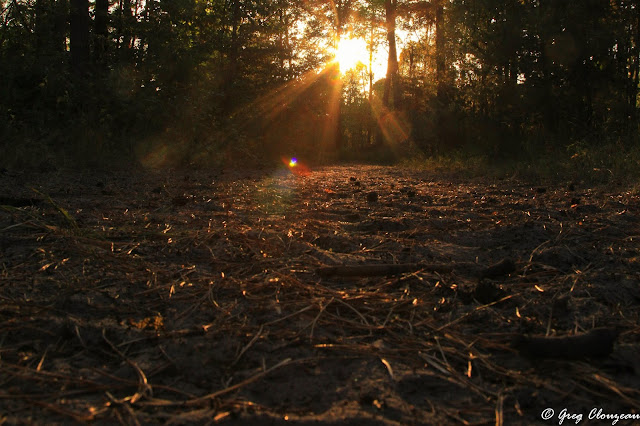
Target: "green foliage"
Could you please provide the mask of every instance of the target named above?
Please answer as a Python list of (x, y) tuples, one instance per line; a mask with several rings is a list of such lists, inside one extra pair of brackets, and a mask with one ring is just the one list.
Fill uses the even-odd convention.
[(177, 0), (169, 2), (149, 1), (140, 9), (133, 1), (123, 0), (110, 10), (106, 21), (98, 21), (97, 3), (85, 12), (93, 17), (90, 28), (91, 57), (86, 74), (73, 73), (68, 42), (69, 11), (66, 0), (37, 0), (30, 2), (18, 0), (7, 4), (0, 27), (0, 72), (3, 76), (0, 86), (0, 148), (5, 154), (0, 161), (16, 167), (39, 166), (43, 160), (73, 165), (87, 166), (104, 163), (133, 161), (156, 165), (177, 165), (195, 162), (219, 161), (246, 139), (238, 130), (244, 127), (237, 119), (238, 113), (265, 93), (317, 66), (319, 57), (296, 24), (306, 14), (301, 2), (260, 2)]
[[(398, 1), (398, 27), (423, 36), (400, 44), (400, 79), (393, 85), (401, 90), (401, 98), (381, 107), (385, 79), (376, 81), (371, 94), (366, 68), (356, 69), (339, 78), (331, 66), (321, 73), (334, 37), (351, 29), (370, 44), (384, 46), (385, 2), (343, 0), (335, 3), (275, 0), (246, 2), (237, 0), (150, 0), (142, 4), (128, 0), (91, 2), (86, 14), (90, 21), (87, 37), (90, 49), (87, 67), (74, 67), (72, 51), (76, 34), (71, 31), (69, 0), (18, 0), (3, 3), (0, 24), (0, 162), (18, 167), (43, 167), (52, 162), (77, 166), (135, 162), (150, 166), (222, 164), (233, 159), (260, 163), (291, 154), (319, 161), (339, 158), (382, 162), (408, 158), (479, 158), (494, 166), (513, 160), (543, 168), (547, 158), (562, 158), (555, 166), (592, 174), (594, 169), (611, 171), (612, 176), (633, 172), (638, 136), (637, 98), (640, 75), (640, 5), (637, 0), (591, 0), (571, 2), (488, 0)], [(435, 39), (437, 10), (444, 10), (438, 29), (440, 44)], [(616, 153), (627, 152), (627, 164)]]
[[(557, 2), (488, 0), (452, 0), (445, 3), (444, 22), (446, 67), (443, 82), (435, 82), (437, 53), (433, 32), (427, 32), (421, 40), (410, 43), (401, 56), (405, 105), (412, 122), (412, 141), (428, 156), (450, 155), (461, 150), (472, 156), (485, 156), (493, 162), (519, 161), (531, 165), (535, 158), (547, 158), (564, 152), (576, 143), (589, 145), (589, 151), (611, 156), (614, 151), (599, 150), (606, 145), (630, 149), (637, 144), (638, 127), (637, 106), (640, 46), (637, 42), (640, 33), (639, 6), (636, 1), (614, 1)], [(603, 167), (590, 163), (585, 156), (582, 168), (591, 170)]]

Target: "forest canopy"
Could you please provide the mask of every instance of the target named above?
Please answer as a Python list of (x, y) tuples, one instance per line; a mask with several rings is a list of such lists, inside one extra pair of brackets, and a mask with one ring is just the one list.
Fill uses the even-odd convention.
[(587, 0), (576, 2), (541, 0), (266, 0), (1, 0), (0, 25), (0, 137), (5, 165), (36, 165), (43, 161), (94, 164), (106, 162), (139, 162), (146, 166), (219, 164), (226, 161), (264, 162), (293, 154), (314, 162), (340, 159), (387, 160), (413, 156), (437, 156), (460, 152), (492, 158), (528, 158), (559, 154), (576, 156), (593, 146), (615, 152), (637, 149), (640, 10), (639, 0)]

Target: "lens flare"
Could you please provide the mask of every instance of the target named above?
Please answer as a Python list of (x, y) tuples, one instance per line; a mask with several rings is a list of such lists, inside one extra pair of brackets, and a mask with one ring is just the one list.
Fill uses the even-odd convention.
[(308, 167), (304, 162), (305, 161), (301, 161), (296, 157), (281, 156), (282, 162), (293, 175), (300, 176), (306, 176), (310, 174), (310, 171)]

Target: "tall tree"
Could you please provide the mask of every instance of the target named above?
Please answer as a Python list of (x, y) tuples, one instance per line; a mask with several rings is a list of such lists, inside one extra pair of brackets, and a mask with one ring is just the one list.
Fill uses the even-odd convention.
[(109, 0), (95, 0), (94, 34), (94, 53), (97, 64), (105, 64), (108, 49), (109, 39)]
[(368, 111), (366, 118), (366, 135), (367, 145), (371, 146), (373, 144), (375, 120), (372, 106), (374, 102), (374, 88), (375, 78), (381, 76), (375, 76), (373, 69), (374, 65), (374, 53), (383, 42), (386, 37), (386, 32), (384, 18), (384, 0), (366, 0), (360, 7), (358, 14), (359, 25), (355, 27), (358, 35), (366, 40), (368, 53), (367, 76), (368, 82), (367, 95), (368, 103), (364, 106)]
[(116, 31), (118, 55), (119, 59), (125, 62), (129, 61), (132, 55), (133, 49), (133, 32), (134, 20), (131, 0), (118, 0), (118, 9)]
[(90, 27), (89, 8), (89, 0), (70, 0), (70, 42), (71, 64), (72, 72), (78, 77), (86, 75), (90, 56), (89, 31)]
[[(387, 71), (383, 95), (383, 105), (388, 108), (392, 106), (397, 109), (400, 105), (401, 99), (401, 91), (398, 70), (398, 57), (396, 43), (396, 29), (397, 7), (398, 5), (397, 0), (385, 0), (385, 15), (388, 49)], [(392, 99), (393, 104), (390, 103)]]
[(446, 64), (445, 47), (445, 41), (444, 10), (444, 0), (435, 0), (435, 44), (436, 48), (435, 52), (436, 60), (436, 74), (435, 78), (437, 87), (437, 98), (443, 106), (446, 102), (446, 98), (445, 94), (446, 90), (445, 75)]

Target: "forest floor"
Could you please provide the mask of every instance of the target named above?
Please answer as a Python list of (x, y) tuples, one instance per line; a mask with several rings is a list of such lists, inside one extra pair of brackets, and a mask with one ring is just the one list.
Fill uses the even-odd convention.
[[(363, 425), (446, 424), (576, 424), (580, 414), (583, 424), (638, 424), (627, 416), (640, 414), (640, 196), (634, 188), (613, 185), (592, 187), (583, 182), (527, 183), (511, 180), (465, 179), (406, 169), (355, 165), (321, 168), (299, 176), (284, 170), (269, 172), (172, 171), (159, 173), (127, 172), (0, 172), (0, 424), (92, 422), (96, 424), (344, 424)], [(532, 338), (527, 336), (574, 336), (570, 338)], [(587, 332), (605, 326), (605, 332)]]

